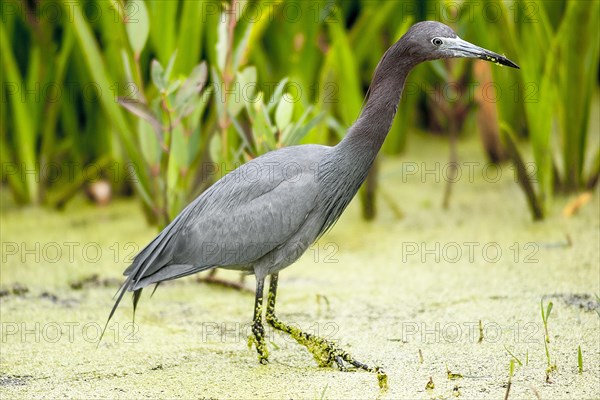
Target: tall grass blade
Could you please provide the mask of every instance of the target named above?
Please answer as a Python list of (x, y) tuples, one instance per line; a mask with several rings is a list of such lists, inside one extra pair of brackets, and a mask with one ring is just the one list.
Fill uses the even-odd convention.
[(65, 2), (65, 7), (68, 7), (72, 13), (74, 27), (80, 48), (83, 53), (88, 71), (100, 88), (103, 94), (100, 99), (101, 104), (105, 112), (114, 125), (115, 130), (123, 144), (128, 156), (135, 166), (135, 176), (134, 183), (136, 188), (143, 198), (148, 199), (149, 180), (147, 171), (144, 166), (144, 162), (138, 147), (134, 139), (135, 135), (129, 126), (122, 112), (110, 94), (112, 93), (110, 86), (111, 82), (97, 44), (89, 27), (83, 16), (81, 8), (81, 4), (67, 5)]

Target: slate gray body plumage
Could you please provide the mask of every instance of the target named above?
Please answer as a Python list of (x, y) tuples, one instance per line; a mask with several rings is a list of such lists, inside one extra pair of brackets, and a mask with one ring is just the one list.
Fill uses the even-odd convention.
[(267, 153), (241, 166), (218, 181), (183, 210), (136, 258), (125, 274), (132, 278), (131, 290), (137, 290), (150, 284), (191, 274), (215, 267), (240, 270), (254, 274), (261, 278), (285, 268), (297, 260), (316, 239), (336, 222), (364, 180), (376, 153), (373, 149), (364, 149), (363, 156), (356, 157), (357, 145), (349, 139), (334, 147), (315, 145), (293, 146)]
[(343, 360), (356, 367), (371, 371), (379, 371), (357, 361), (330, 342), (295, 330), (277, 319), (274, 310), (278, 271), (295, 262), (317, 238), (333, 226), (357, 192), (382, 145), (392, 123), (407, 75), (413, 67), (422, 62), (435, 59), (461, 57), (478, 58), (518, 68), (511, 60), (462, 40), (447, 26), (436, 22), (421, 22), (412, 26), (406, 34), (385, 53), (377, 67), (361, 114), (342, 141), (335, 146), (305, 145), (289, 147), (270, 152), (243, 165), (214, 184), (190, 204), (146, 247), (137, 256), (125, 272), (127, 276), (110, 315), (109, 321), (126, 290), (134, 291), (134, 309), (141, 290), (148, 285), (218, 267), (241, 270), (256, 275), (257, 285), (253, 330), (260, 362), (268, 361), (262, 322), (263, 288), (265, 277), (271, 275), (267, 319), (272, 326), (314, 345), (311, 350), (320, 364), (329, 365), (335, 361), (341, 369)]
[(319, 170), (331, 155), (331, 147), (313, 145), (306, 145), (283, 148), (254, 159), (228, 174), (208, 189), (181, 212), (146, 249), (142, 251), (125, 273), (133, 278), (132, 291), (152, 283), (174, 278), (217, 267), (243, 270), (263, 277), (289, 265), (298, 258), (319, 234), (322, 224), (319, 211), (314, 206), (322, 187)]

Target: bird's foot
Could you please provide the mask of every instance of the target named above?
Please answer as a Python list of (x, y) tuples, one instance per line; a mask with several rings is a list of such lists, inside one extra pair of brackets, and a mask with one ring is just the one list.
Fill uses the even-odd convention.
[(265, 333), (263, 325), (255, 322), (252, 326), (253, 335), (249, 336), (248, 341), (248, 347), (251, 348), (254, 344), (257, 350), (259, 363), (264, 365), (268, 364), (268, 349), (266, 345), (265, 337)]
[(378, 383), (381, 389), (387, 389), (387, 375), (381, 367), (371, 367), (357, 360), (350, 354), (338, 346), (333, 342), (323, 338), (310, 334), (304, 333), (304, 339), (301, 343), (312, 353), (319, 366), (326, 367), (332, 367), (334, 362), (340, 371), (352, 371), (360, 369), (377, 374)]
[[(287, 325), (278, 320), (273, 314), (267, 313), (267, 320), (274, 328), (285, 332), (289, 334), (300, 344), (306, 347), (313, 356), (320, 367), (332, 367), (334, 363), (340, 371), (351, 371), (360, 369), (377, 374), (378, 384), (381, 389), (386, 390), (388, 386), (387, 381), (387, 375), (381, 367), (371, 367), (358, 361), (346, 351), (337, 346), (334, 342), (312, 334), (304, 332), (293, 326)], [(353, 367), (347, 367), (348, 363)]]

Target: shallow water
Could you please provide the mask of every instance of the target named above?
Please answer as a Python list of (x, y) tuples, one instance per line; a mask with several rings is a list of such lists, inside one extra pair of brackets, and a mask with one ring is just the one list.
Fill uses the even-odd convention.
[[(153, 237), (156, 231), (146, 225), (136, 202), (120, 200), (103, 209), (75, 201), (64, 213), (5, 207), (2, 214), (2, 253), (1, 288), (9, 293), (1, 297), (1, 356), (0, 393), (2, 398), (58, 397), (133, 398), (143, 397), (248, 398), (465, 398), (504, 398), (512, 352), (523, 365), (516, 365), (509, 398), (600, 398), (600, 312), (596, 296), (600, 294), (600, 212), (598, 190), (577, 215), (567, 219), (559, 213), (572, 198), (556, 198), (550, 218), (540, 223), (531, 222), (522, 193), (514, 181), (513, 170), (507, 166), (495, 171), (485, 163), (475, 142), (460, 143), (461, 177), (454, 186), (450, 210), (441, 209), (445, 172), (446, 143), (430, 138), (411, 139), (410, 156), (382, 160), (378, 219), (372, 223), (361, 221), (359, 204), (356, 200), (334, 228), (299, 261), (281, 273), (277, 312), (281, 319), (335, 341), (363, 362), (384, 367), (389, 377), (389, 390), (382, 392), (373, 374), (319, 368), (307, 351), (289, 338), (269, 330), (270, 365), (258, 365), (255, 351), (246, 346), (253, 304), (253, 293), (199, 283), (192, 277), (162, 285), (151, 299), (144, 293), (133, 325), (129, 301), (124, 301), (111, 322), (103, 342), (96, 348), (97, 336), (108, 315), (121, 273), (131, 255)], [(558, 368), (546, 377), (547, 364), (540, 300), (554, 304), (548, 323), (550, 361)], [(240, 275), (226, 270), (217, 276), (237, 281)], [(583, 372), (578, 374), (577, 347), (582, 349)], [(12, 294), (17, 282), (28, 289), (26, 293)], [(246, 277), (245, 285), (253, 289), (254, 277)], [(435, 389), (424, 389), (431, 377)], [(484, 339), (479, 342), (481, 321)]]

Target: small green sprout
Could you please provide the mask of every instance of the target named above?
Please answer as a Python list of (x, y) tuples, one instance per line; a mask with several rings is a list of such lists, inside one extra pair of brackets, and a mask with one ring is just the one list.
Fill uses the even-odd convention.
[(546, 382), (550, 384), (550, 373), (556, 370), (557, 368), (556, 364), (552, 364), (551, 361), (549, 353), (548, 344), (546, 341), (544, 341), (546, 357), (547, 357), (547, 364), (548, 366), (546, 370)]
[(547, 359), (546, 380), (547, 383), (550, 383), (550, 373), (556, 370), (557, 366), (551, 362), (548, 345), (550, 342), (547, 323), (553, 307), (553, 303), (549, 302), (545, 310), (544, 311), (543, 297), (540, 302), (540, 306), (545, 333), (545, 339), (544, 341), (545, 351)]
[(512, 384), (512, 377), (514, 373), (514, 359), (511, 358), (509, 365), (509, 377), (507, 385), (507, 389), (505, 395), (504, 400), (508, 400), (509, 394)]
[(325, 398), (325, 394), (328, 388), (328, 382), (323, 389), (320, 395), (319, 400), (323, 400)]
[(546, 343), (550, 343), (550, 342), (547, 323), (553, 307), (553, 303), (549, 302), (547, 306), (546, 311), (544, 311), (544, 309), (543, 298), (540, 303), (542, 318), (544, 326), (545, 332), (545, 339)]
[(522, 362), (514, 355), (506, 345), (504, 345), (505, 350), (509, 353), (514, 360), (520, 365), (518, 366), (523, 366)]

